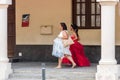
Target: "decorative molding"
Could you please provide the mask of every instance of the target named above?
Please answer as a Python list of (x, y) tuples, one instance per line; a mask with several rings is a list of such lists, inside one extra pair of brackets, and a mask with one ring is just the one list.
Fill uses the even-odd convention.
[(110, 2), (111, 1), (115, 1), (119, 2), (119, 0), (97, 0), (97, 2), (106, 1)]
[(100, 1), (100, 4), (103, 6), (115, 6), (117, 3), (117, 1)]
[(8, 8), (8, 4), (0, 4), (0, 8)]
[(12, 4), (12, 0), (0, 0), (0, 5), (3, 4), (7, 4), (8, 5)]

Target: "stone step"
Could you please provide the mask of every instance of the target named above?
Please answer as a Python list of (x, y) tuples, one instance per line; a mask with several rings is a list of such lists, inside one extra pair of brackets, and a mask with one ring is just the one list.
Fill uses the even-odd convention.
[[(54, 67), (52, 64), (48, 64), (50, 65), (46, 66), (45, 71), (46, 75), (44, 76), (46, 76), (46, 80), (95, 80), (96, 67), (94, 65), (90, 67), (79, 67), (72, 69), (71, 67), (63, 66), (63, 68), (59, 69), (54, 68), (55, 64)], [(13, 66), (13, 72), (14, 73), (10, 74), (9, 79), (6, 80), (42, 80), (42, 67), (38, 66), (40, 65), (34, 64), (32, 63), (32, 66), (28, 66), (29, 65), (23, 64), (18, 64)], [(29, 64), (30, 65), (31, 63)]]
[[(83, 77), (85, 78), (78, 76), (60, 76), (62, 77), (54, 76), (49, 76), (51, 77), (46, 77), (46, 80), (95, 80), (95, 78), (93, 77)], [(42, 80), (42, 78), (35, 77), (37, 78), (33, 77), (12, 77), (7, 80), (34, 80), (32, 79), (37, 80)]]
[[(92, 78), (84, 78), (86, 79), (82, 78), (78, 79), (74, 78), (75, 79), (71, 78), (73, 79), (67, 78), (69, 79), (64, 78), (60, 79), (56, 78), (58, 79), (47, 79), (47, 78), (44, 80), (96, 80)], [(43, 80), (41, 79), (23, 79), (21, 78), (17, 79), (13, 78), (15, 79), (7, 79), (10, 80)]]
[[(13, 79), (7, 79), (10, 80), (43, 80), (41, 79), (20, 79), (22, 78), (18, 79), (13, 78), (15, 79), (11, 78)], [(56, 79), (46, 79), (49, 80), (58, 80)]]
[[(45, 71), (47, 74), (54, 73), (55, 74), (56, 72), (56, 74), (65, 72), (66, 73), (82, 74), (87, 74), (96, 73), (96, 71), (95, 70), (91, 70), (87, 68), (85, 70), (85, 67), (83, 71), (82, 67), (80, 70), (79, 68), (73, 69), (58, 69), (53, 68), (49, 69), (45, 69)], [(32, 69), (28, 68), (30, 69), (24, 68), (26, 69), (15, 69), (14, 68), (13, 73), (18, 73), (25, 74), (23, 73), (27, 74), (32, 73), (37, 74), (41, 74), (42, 73), (42, 69), (36, 69), (30, 68)]]
[[(83, 78), (79, 79), (75, 79), (77, 78), (72, 79), (68, 78), (69, 79), (64, 78), (66, 79), (61, 78), (63, 79), (45, 79), (48, 80), (96, 80), (92, 78), (91, 78), (81, 79)], [(10, 80), (43, 80), (41, 79), (23, 79), (19, 78), (21, 79), (7, 79)]]
[(10, 74), (9, 78), (33, 78), (40, 79), (41, 78), (41, 74), (37, 74), (31, 73), (28, 74), (24, 73), (12, 73), (14, 74)]
[[(49, 71), (46, 71), (46, 78), (47, 80), (51, 79), (58, 80), (67, 80), (65, 79), (74, 80), (80, 80), (78, 79), (87, 80), (94, 80), (95, 78), (95, 73), (91, 72), (77, 72), (79, 71), (75, 72), (74, 70), (74, 72), (66, 70), (67, 71), (63, 71), (57, 70), (59, 71), (54, 70), (56, 71), (51, 70), (47, 70)], [(36, 74), (35, 72), (33, 73), (28, 71), (26, 72), (27, 71), (24, 71), (20, 72), (15, 72), (12, 74), (11, 74), (9, 79), (7, 80), (14, 80), (18, 79), (25, 80), (23, 79), (27, 80), (36, 79), (41, 80), (42, 76), (41, 72), (38, 71)]]
[[(95, 77), (95, 73), (86, 73), (78, 72), (74, 72), (70, 73), (69, 71), (69, 73), (65, 72), (67, 73), (61, 72), (60, 73), (54, 72), (55, 73), (51, 72), (46, 72), (46, 76), (47, 78), (56, 77), (62, 77), (66, 76), (67, 78), (68, 75), (72, 77), (76, 76), (80, 78), (87, 78), (85, 77), (90, 78), (94, 78)], [(41, 78), (42, 76), (41, 72), (40, 74), (36, 73), (28, 73), (30, 74), (26, 73), (14, 73), (10, 75), (10, 78), (14, 78), (12, 77), (19, 78), (23, 77), (26, 78)]]

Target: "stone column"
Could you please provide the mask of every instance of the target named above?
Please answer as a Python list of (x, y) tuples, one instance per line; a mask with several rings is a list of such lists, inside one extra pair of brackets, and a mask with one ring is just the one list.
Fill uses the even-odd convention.
[(117, 64), (116, 60), (115, 59), (115, 6), (117, 2), (113, 1), (102, 1), (100, 2), (101, 6), (101, 59), (99, 63), (102, 64)]
[(98, 0), (96, 1), (100, 2), (101, 8), (101, 60), (99, 61), (99, 65), (97, 67), (96, 80), (118, 80), (118, 67), (117, 62), (115, 58), (115, 7), (118, 1), (119, 0)]
[(0, 80), (6, 80), (11, 72), (12, 72), (11, 65), (11, 63), (9, 63), (9, 60), (7, 56), (7, 11), (8, 5), (12, 4), (11, 3), (11, 0), (0, 0)]

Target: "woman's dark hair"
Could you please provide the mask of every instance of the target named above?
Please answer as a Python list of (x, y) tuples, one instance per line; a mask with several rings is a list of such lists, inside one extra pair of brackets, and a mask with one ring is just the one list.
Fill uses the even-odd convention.
[(77, 36), (78, 37), (79, 37), (78, 32), (78, 26), (75, 24), (71, 24), (71, 26), (75, 32)]
[(63, 30), (67, 30), (67, 27), (65, 23), (63, 22), (60, 23), (63, 28)]

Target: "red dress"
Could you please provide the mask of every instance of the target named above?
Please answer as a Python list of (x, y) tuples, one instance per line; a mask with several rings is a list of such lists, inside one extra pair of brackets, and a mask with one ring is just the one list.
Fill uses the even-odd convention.
[[(83, 45), (79, 43), (77, 39), (75, 41), (74, 38), (75, 40), (75, 36), (73, 35), (70, 37), (74, 40), (74, 44), (70, 45), (70, 49), (72, 56), (73, 59), (77, 66), (82, 66), (80, 67), (85, 66), (90, 66), (90, 62), (86, 56), (84, 52), (84, 50)], [(67, 58), (63, 58), (62, 63), (67, 64), (71, 64), (71, 63)]]

